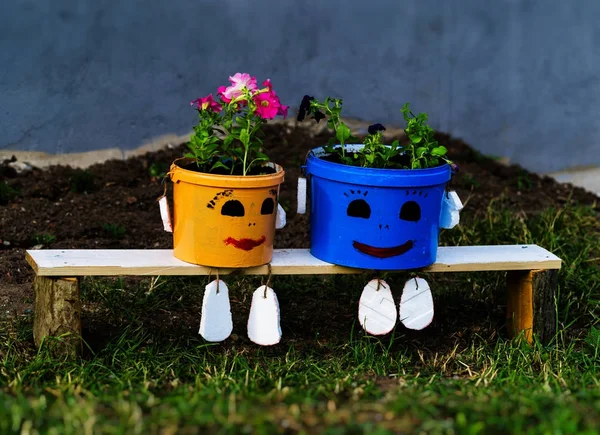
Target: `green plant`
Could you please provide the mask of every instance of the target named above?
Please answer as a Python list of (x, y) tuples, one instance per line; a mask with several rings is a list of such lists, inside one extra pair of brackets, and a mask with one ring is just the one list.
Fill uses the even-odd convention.
[(103, 227), (106, 232), (112, 237), (116, 239), (121, 239), (125, 236), (126, 230), (125, 226), (118, 224), (110, 223), (106, 223)]
[(521, 191), (523, 190), (528, 191), (533, 187), (533, 183), (527, 171), (520, 169), (517, 179), (517, 189)]
[(164, 163), (160, 162), (153, 162), (149, 167), (149, 173), (151, 177), (156, 178), (162, 178), (166, 176), (167, 170), (168, 169)]
[(33, 239), (37, 245), (48, 245), (56, 241), (56, 236), (52, 234), (43, 232), (45, 233), (34, 234)]
[(198, 110), (199, 120), (188, 145), (190, 152), (185, 156), (194, 159), (201, 172), (216, 172), (220, 171), (231, 174), (250, 175), (255, 166), (263, 162), (269, 161), (269, 157), (263, 152), (262, 141), (259, 136), (263, 124), (279, 115), (287, 116), (288, 107), (282, 105), (271, 84), (269, 79), (263, 81), (261, 89), (257, 85), (256, 77), (252, 77), (248, 74), (238, 73), (229, 78), (231, 83), (229, 87), (222, 86), (217, 89), (218, 101), (211, 95), (190, 102)]
[(6, 205), (18, 195), (19, 191), (10, 186), (6, 181), (2, 181), (4, 182), (0, 182), (0, 205)]
[(426, 124), (428, 117), (427, 113), (420, 113), (415, 116), (410, 110), (408, 102), (404, 105), (401, 111), (407, 124), (404, 130), (410, 142), (402, 147), (397, 139), (389, 145), (384, 145), (382, 132), (386, 128), (381, 124), (377, 123), (368, 127), (368, 134), (363, 141), (363, 147), (348, 152), (346, 145), (359, 140), (352, 135), (348, 126), (341, 120), (342, 100), (328, 97), (322, 102), (317, 100), (313, 97), (305, 95), (300, 105), (297, 121), (303, 121), (308, 113), (317, 122), (326, 117), (328, 127), (334, 131), (335, 137), (331, 138), (324, 149), (328, 154), (336, 156), (340, 163), (355, 166), (375, 168), (416, 169), (434, 167), (444, 163), (453, 163), (446, 157), (447, 149), (436, 141), (434, 137), (434, 130)]
[(71, 177), (70, 182), (70, 190), (75, 193), (80, 193), (89, 192), (94, 189), (94, 175), (89, 170), (85, 169), (75, 169)]
[(411, 169), (425, 168), (437, 166), (443, 162), (451, 162), (445, 156), (447, 152), (446, 148), (438, 143), (434, 138), (434, 130), (426, 123), (428, 119), (427, 113), (420, 113), (415, 116), (411, 111), (407, 102), (401, 110), (407, 125), (405, 130), (410, 142), (404, 151), (409, 155), (411, 162)]

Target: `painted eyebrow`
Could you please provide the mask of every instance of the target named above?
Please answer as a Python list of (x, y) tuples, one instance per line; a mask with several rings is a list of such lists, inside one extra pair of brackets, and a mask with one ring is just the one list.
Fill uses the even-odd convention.
[(408, 195), (416, 195), (421, 196), (425, 198), (429, 195), (428, 194), (426, 191), (424, 194), (422, 190), (405, 190), (405, 194)]
[(207, 208), (215, 209), (214, 208), (214, 207), (219, 200), (225, 197), (230, 197), (232, 194), (233, 190), (231, 190), (227, 189), (217, 193), (207, 204)]
[(344, 196), (348, 197), (351, 196), (347, 193), (349, 192), (353, 195), (358, 195), (367, 196), (368, 192), (367, 190), (358, 189), (356, 190), (351, 189), (348, 191), (344, 192)]

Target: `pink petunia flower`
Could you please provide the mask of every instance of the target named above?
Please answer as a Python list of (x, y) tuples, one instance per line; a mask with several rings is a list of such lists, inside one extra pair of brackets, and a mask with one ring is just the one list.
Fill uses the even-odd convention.
[(211, 110), (218, 113), (222, 110), (222, 106), (217, 102), (216, 102), (213, 97), (211, 93), (207, 97), (199, 98), (195, 100), (190, 103), (193, 107), (195, 105), (197, 109), (201, 111), (204, 110)]
[(266, 79), (262, 84), (262, 86), (267, 88), (269, 92), (272, 92), (272, 85), (270, 79)]
[(278, 115), (282, 115), (285, 119), (287, 117), (288, 113), (289, 106), (280, 105), (279, 112), (278, 110)]
[(243, 90), (247, 89), (251, 92), (257, 90), (257, 86), (256, 77), (252, 77), (246, 73), (237, 73), (233, 76), (230, 76), (229, 79), (232, 85), (228, 87), (223, 91), (223, 96), (228, 99), (232, 100), (244, 94)]
[(230, 76), (229, 79), (233, 86), (245, 87), (252, 91), (257, 89), (257, 81), (256, 77), (252, 77), (247, 73), (237, 73), (233, 76)]
[[(261, 118), (266, 119), (274, 119), (280, 112), (281, 108), (281, 104), (278, 97), (272, 92), (266, 92), (258, 94), (254, 97), (254, 101), (257, 107), (256, 112)], [(285, 110), (287, 111), (287, 106)]]
[(289, 106), (287, 106), (281, 105), (279, 98), (276, 93), (272, 88), (272, 84), (270, 80), (271, 79), (266, 79), (262, 84), (263, 88), (266, 88), (271, 95), (273, 99), (277, 100), (280, 106), (277, 115), (283, 115), (284, 118), (286, 118), (288, 113)]
[(224, 86), (220, 86), (217, 91), (218, 96), (220, 97), (223, 102), (227, 104), (231, 102), (231, 98), (228, 98), (224, 96), (224, 91), (225, 93), (226, 87)]

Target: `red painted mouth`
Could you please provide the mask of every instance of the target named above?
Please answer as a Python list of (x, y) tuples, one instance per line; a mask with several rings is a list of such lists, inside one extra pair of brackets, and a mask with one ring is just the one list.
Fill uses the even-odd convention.
[(264, 235), (259, 239), (243, 238), (239, 240), (229, 237), (223, 241), (227, 245), (232, 245), (236, 248), (247, 251), (249, 251), (258, 246), (262, 245), (265, 242), (266, 238)]
[(403, 254), (408, 251), (414, 246), (414, 242), (410, 240), (405, 243), (401, 245), (393, 247), (387, 248), (379, 248), (368, 245), (355, 241), (353, 243), (353, 247), (362, 253), (378, 258), (388, 258), (396, 256)]

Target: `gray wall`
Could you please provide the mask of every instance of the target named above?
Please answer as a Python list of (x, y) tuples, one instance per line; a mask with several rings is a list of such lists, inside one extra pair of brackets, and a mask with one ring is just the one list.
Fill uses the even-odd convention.
[(215, 90), (231, 74), (240, 71), (271, 78), (283, 102), (296, 106), (303, 94), (344, 97), (345, 115), (386, 123), (401, 123), (400, 105), (409, 100), (415, 110), (428, 111), (434, 127), (465, 139), (484, 153), (507, 156), (530, 169), (545, 172), (577, 165), (600, 164), (600, 0), (454, 0), (371, 0), (169, 0), (0, 0), (0, 148), (60, 153), (112, 147), (133, 148), (159, 134), (188, 132), (197, 118), (188, 101)]

